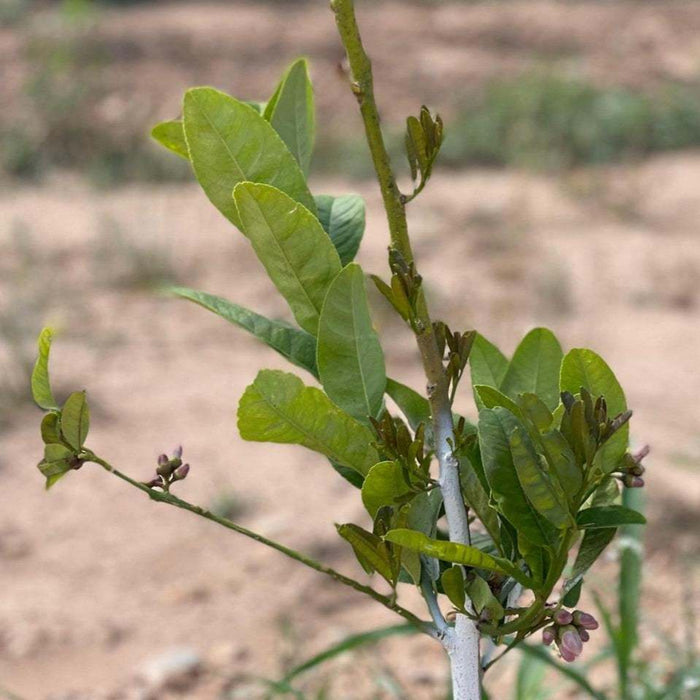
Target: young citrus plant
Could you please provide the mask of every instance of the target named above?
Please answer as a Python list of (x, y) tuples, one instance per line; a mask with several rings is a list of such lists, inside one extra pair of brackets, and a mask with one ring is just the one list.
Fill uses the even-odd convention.
[[(153, 138), (188, 162), (209, 200), (249, 241), (269, 277), (289, 305), (297, 325), (274, 321), (222, 298), (190, 289), (174, 288), (171, 293), (201, 305), (257, 337), (307, 374), (262, 369), (238, 404), (238, 428), (243, 439), (301, 445), (322, 455), (362, 500), (368, 514), (365, 522), (338, 525), (338, 534), (350, 544), (364, 572), (384, 578), (392, 590), (389, 595), (174, 495), (171, 488), (189, 474), (180, 449), (158, 458), (154, 476), (143, 483), (119, 471), (86, 446), (90, 413), (84, 392), (73, 393), (61, 408), (53, 398), (48, 371), (51, 330), (42, 331), (32, 385), (35, 401), (47, 412), (40, 427), (46, 450), (39, 467), (49, 487), (66, 474), (92, 461), (159, 501), (193, 512), (267, 545), (379, 602), (443, 645), (450, 658), (455, 699), (479, 699), (482, 674), (500, 657), (480, 658), (480, 639), (508, 650), (541, 629), (545, 644), (555, 644), (563, 660), (574, 661), (598, 623), (589, 613), (575, 609), (586, 573), (622, 525), (645, 522), (640, 513), (617, 504), (620, 487), (642, 486), (642, 456), (628, 452), (628, 409), (623, 391), (608, 365), (592, 350), (574, 349), (565, 354), (552, 332), (538, 327), (525, 336), (510, 359), (477, 331), (455, 331), (431, 316), (408, 236), (406, 206), (427, 184), (444, 136), (442, 120), (425, 109), (407, 119), (406, 150), (415, 188), (408, 194), (400, 192), (384, 144), (373, 89), (371, 65), (361, 43), (352, 0), (333, 0), (331, 4), (349, 63), (351, 88), (357, 98), (387, 215), (390, 238), (388, 277), (371, 279), (415, 336), (426, 378), (426, 397), (386, 375), (383, 351), (371, 319), (366, 290), (367, 275), (354, 260), (364, 232), (365, 208), (359, 196), (312, 195), (307, 180), (315, 133), (314, 98), (305, 60), (292, 64), (267, 103), (246, 103), (207, 86), (186, 91), (181, 119), (158, 124)], [(453, 412), (452, 403), (468, 366), (479, 418), (476, 425)], [(398, 604), (400, 585), (418, 586), (426, 602), (427, 620)]]

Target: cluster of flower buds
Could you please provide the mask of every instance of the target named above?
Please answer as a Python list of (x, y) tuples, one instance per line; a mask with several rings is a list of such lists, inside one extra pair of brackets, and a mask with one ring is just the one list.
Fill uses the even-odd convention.
[(583, 643), (589, 640), (589, 631), (597, 629), (600, 625), (592, 615), (578, 610), (571, 612), (560, 608), (552, 615), (552, 624), (544, 628), (542, 637), (544, 644), (548, 646), (555, 642), (563, 660), (567, 662), (572, 662), (581, 654)]
[(626, 453), (622, 461), (620, 470), (615, 474), (625, 486), (629, 488), (638, 488), (643, 487), (645, 483), (642, 476), (646, 470), (641, 461), (649, 454), (650, 448), (647, 444), (635, 454), (630, 453)]
[(190, 465), (182, 462), (182, 447), (180, 446), (173, 451), (172, 457), (168, 457), (166, 454), (162, 454), (158, 457), (155, 477), (149, 481), (145, 482), (148, 487), (153, 488), (157, 487), (167, 491), (172, 483), (185, 479), (190, 469)]

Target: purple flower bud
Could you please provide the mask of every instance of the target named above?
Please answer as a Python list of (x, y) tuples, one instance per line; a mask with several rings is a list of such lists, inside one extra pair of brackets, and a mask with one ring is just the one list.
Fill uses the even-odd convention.
[(187, 475), (190, 469), (190, 465), (187, 463), (182, 465), (176, 469), (173, 476), (175, 480), (180, 480), (184, 479)]
[(177, 458), (181, 458), (183, 453), (183, 449), (182, 446), (177, 446), (173, 451), (173, 456)]
[(589, 641), (590, 637), (590, 636), (588, 632), (585, 628), (578, 628), (578, 632), (581, 639), (584, 643)]
[(573, 618), (574, 624), (586, 630), (594, 630), (598, 629), (599, 625), (598, 621), (591, 614), (576, 610), (574, 613)]
[(155, 486), (159, 486), (162, 484), (162, 480), (159, 476), (155, 476), (154, 478), (147, 482), (146, 481), (146, 485), (150, 488), (157, 487)]
[(557, 625), (563, 626), (570, 625), (573, 619), (572, 613), (563, 609), (561, 609), (556, 612), (554, 616), (554, 620)]
[(645, 467), (641, 464), (636, 464), (629, 469), (629, 473), (633, 474), (635, 476), (641, 476), (643, 475), (645, 471)]
[(563, 655), (565, 650), (575, 658), (577, 656), (582, 652), (582, 641), (575, 626), (566, 626), (561, 629), (559, 636), (559, 648)]
[(566, 649), (560, 647), (560, 653), (563, 660), (570, 663), (571, 662), (575, 661), (576, 657), (577, 656), (573, 654)]
[(542, 636), (542, 641), (546, 646), (550, 646), (554, 642), (556, 634), (555, 633), (555, 628), (553, 624), (543, 629)]
[(158, 465), (163, 466), (170, 460), (166, 454), (161, 454), (160, 456), (159, 454), (157, 461)]
[(644, 479), (639, 476), (635, 476), (632, 482), (631, 487), (634, 488), (640, 488), (644, 487), (645, 483)]
[(650, 446), (647, 444), (638, 451), (634, 456), (635, 462), (640, 462), (649, 454), (650, 450)]

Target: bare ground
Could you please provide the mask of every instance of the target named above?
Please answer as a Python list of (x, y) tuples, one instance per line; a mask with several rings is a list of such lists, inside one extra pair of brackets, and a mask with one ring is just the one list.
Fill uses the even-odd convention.
[[(116, 284), (124, 249), (115, 247), (98, 256), (107, 221), (132, 247), (159, 250), (185, 284), (218, 293), (273, 317), (287, 314), (245, 241), (209, 204), (195, 186), (140, 187), (100, 193), (62, 175), (41, 188), (6, 189), (0, 196), (0, 296), (37, 325), (48, 321), (61, 326), (52, 367), (59, 394), (86, 386), (93, 406), (92, 448), (138, 479), (150, 476), (157, 454), (181, 442), (193, 471), (178, 491), (189, 500), (211, 506), (226, 494), (244, 524), (363, 576), (331, 523), (366, 519), (358, 497), (320, 458), (302, 449), (241, 442), (235, 427), (235, 402), (260, 367), (283, 367), (280, 358), (202, 309)], [(653, 628), (677, 637), (682, 593), (676, 583), (698, 564), (697, 511), (700, 504), (700, 374), (700, 245), (698, 241), (700, 156), (691, 153), (658, 158), (643, 164), (550, 177), (514, 172), (439, 173), (410, 211), (418, 258), (436, 313), (458, 328), (476, 327), (510, 351), (530, 326), (548, 324), (567, 346), (590, 345), (606, 357), (627, 389), (635, 442), (652, 444), (648, 481), (649, 529), (644, 615), (649, 658), (655, 656)], [(250, 675), (278, 676), (284, 663), (298, 661), (343, 635), (391, 621), (390, 614), (268, 550), (188, 515), (150, 502), (92, 465), (68, 477), (47, 495), (34, 466), (40, 455), (38, 413), (23, 407), (2, 436), (0, 459), (0, 684), (27, 698), (90, 698), (151, 697), (218, 698), (226, 687), (236, 697), (259, 697)], [(398, 113), (426, 97), (411, 87), (411, 76), (436, 76), (441, 52), (482, 51), (482, 57), (449, 55), (430, 96), (440, 104), (451, 80), (481, 66), (506, 71), (525, 38), (550, 51), (586, 54), (586, 65), (605, 74), (613, 64), (649, 73), (696, 65), (698, 11), (693, 3), (645, 4), (580, 5), (541, 3), (406, 8), (398, 21), (396, 4), (383, 4), (366, 23), (388, 102)], [(175, 111), (181, 86), (203, 81), (241, 90), (263, 78), (271, 85), (281, 64), (299, 51), (313, 56), (326, 100), (353, 110), (352, 102), (328, 75), (338, 53), (324, 9), (277, 6), (259, 9), (242, 3), (233, 10), (208, 5), (122, 9), (104, 30), (138, 39), (140, 31), (168, 39), (136, 42), (156, 52), (174, 49), (179, 31), (191, 37), (186, 56), (207, 56), (190, 74), (162, 75), (162, 54), (151, 66), (148, 54), (138, 57), (138, 71), (125, 59), (117, 64), (137, 83), (153, 70), (154, 101), (167, 117)], [(331, 698), (392, 697), (379, 681), (398, 673), (412, 698), (443, 698), (447, 670), (439, 649), (426, 639), (385, 641), (378, 650), (333, 663)], [(412, 338), (393, 322), (381, 299), (374, 299), (375, 315), (387, 349), (391, 374), (421, 388)], [(354, 185), (369, 203), (368, 229), (359, 260), (368, 271), (383, 272), (387, 234), (374, 185)], [(173, 660), (175, 648), (196, 654), (197, 666), (176, 688), (155, 690), (162, 657)], [(431, 28), (425, 55), (388, 67), (418, 26)], [(32, 241), (29, 274), (18, 283), (17, 225), (25, 227)], [(226, 75), (216, 49), (224, 45), (248, 56), (244, 71)], [(607, 593), (615, 565), (611, 559), (591, 579), (593, 586)], [(312, 182), (314, 191), (346, 192), (344, 182)], [(659, 65), (647, 48), (671, 32)], [(462, 410), (474, 415), (466, 386), (459, 399)], [(412, 591), (405, 591), (405, 604), (421, 609)], [(268, 50), (281, 61), (259, 62)], [(502, 662), (512, 674), (514, 659)]]

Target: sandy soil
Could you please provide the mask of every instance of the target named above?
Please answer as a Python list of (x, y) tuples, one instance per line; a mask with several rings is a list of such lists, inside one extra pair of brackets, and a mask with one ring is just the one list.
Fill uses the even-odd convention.
[[(289, 313), (264, 277), (246, 241), (212, 208), (195, 185), (95, 191), (63, 175), (38, 188), (10, 188), (0, 193), (0, 299), (38, 329), (45, 321), (61, 326), (52, 367), (59, 395), (85, 386), (93, 407), (92, 448), (138, 479), (150, 476), (157, 454), (182, 442), (193, 472), (178, 490), (185, 498), (209, 506), (226, 498), (243, 524), (322, 558), (345, 572), (363, 576), (331, 523), (366, 519), (358, 497), (320, 458), (300, 448), (245, 443), (236, 435), (235, 402), (260, 367), (284, 367), (275, 354), (201, 309), (123, 284), (124, 270), (147, 250), (183, 282), (230, 298), (268, 315), (284, 317)], [(40, 455), (38, 412), (23, 406), (3, 434), (0, 456), (0, 684), (25, 698), (172, 698), (260, 697), (251, 676), (276, 677), (287, 667), (349, 633), (392, 621), (390, 614), (276, 554), (188, 515), (150, 502), (97, 468), (86, 467), (46, 494), (34, 466)], [(676, 637), (681, 593), (675, 583), (698, 563), (697, 510), (700, 503), (700, 376), (696, 370), (700, 343), (699, 154), (660, 157), (645, 164), (548, 177), (516, 172), (439, 173), (410, 211), (418, 258), (436, 314), (458, 328), (476, 327), (510, 351), (530, 326), (548, 324), (567, 346), (589, 345), (606, 356), (629, 393), (635, 442), (652, 444), (648, 483), (649, 532), (644, 624)], [(672, 71), (696, 56), (699, 14), (688, 2), (663, 12), (654, 5), (576, 5), (539, 3), (478, 6), (409, 7), (395, 34), (381, 29), (393, 21), (396, 4), (381, 5), (368, 25), (370, 45), (383, 44), (377, 62), (384, 88), (390, 76), (406, 90), (415, 57), (389, 72), (389, 60), (417, 23), (432, 29), (421, 64), (437, 71), (440, 51), (490, 51), (480, 61), (445, 59), (455, 72), (473, 70), (476, 64), (507, 70), (507, 60), (520, 61), (510, 27), (550, 50), (586, 53), (602, 72), (611, 64), (612, 22), (623, 22), (623, 39), (638, 22), (652, 38), (674, 31), (674, 48), (657, 70)], [(267, 44), (249, 45), (255, 28), (269, 22), (284, 32), (271, 50), (286, 59), (301, 49), (329, 66), (338, 53), (321, 10), (305, 8), (304, 23), (287, 21), (299, 8), (238, 6), (229, 16), (207, 6), (121, 10), (108, 28), (121, 36), (157, 31), (165, 37), (185, 31), (193, 37), (186, 56), (204, 56), (196, 74), (162, 79), (155, 101), (167, 116), (187, 82), (221, 83), (222, 65), (206, 53), (225, 43), (258, 61)], [(439, 650), (427, 639), (387, 641), (375, 649), (340, 660), (311, 679), (310, 688), (328, 680), (332, 699), (388, 698), (391, 673), (399, 674), (410, 698), (444, 698), (447, 669)], [(374, 307), (393, 375), (421, 388), (413, 342), (375, 297)], [(368, 200), (368, 229), (359, 259), (367, 271), (383, 272), (387, 234), (374, 185), (353, 185)], [(621, 40), (616, 46), (641, 73), (649, 53)], [(279, 63), (229, 78), (238, 85), (277, 73)], [(604, 593), (615, 568), (611, 559), (591, 579)], [(346, 192), (345, 182), (312, 182), (314, 191)], [(167, 690), (161, 682), (170, 662), (184, 672)], [(133, 81), (144, 80), (150, 61), (144, 55), (138, 73), (123, 62)], [(474, 415), (466, 386), (458, 400), (462, 411)], [(439, 103), (453, 72), (432, 87)], [(404, 591), (405, 604), (420, 609), (413, 591)], [(409, 90), (402, 98), (413, 103), (425, 98)], [(512, 673), (516, 657), (504, 661), (504, 673)], [(165, 38), (153, 51), (177, 44)], [(562, 689), (554, 697), (574, 697)]]

